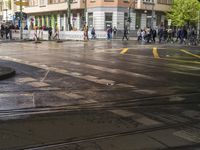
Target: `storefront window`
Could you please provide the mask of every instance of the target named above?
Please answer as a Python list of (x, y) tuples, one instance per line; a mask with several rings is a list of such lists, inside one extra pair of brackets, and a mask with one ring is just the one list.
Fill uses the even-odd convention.
[(93, 13), (88, 13), (88, 22), (89, 28), (92, 28), (93, 26)]
[(136, 13), (136, 22), (135, 20), (136, 25), (135, 23), (136, 29), (142, 28), (141, 27), (141, 14), (137, 12)]
[(108, 27), (112, 27), (113, 15), (113, 13), (105, 13), (105, 29), (110, 28)]

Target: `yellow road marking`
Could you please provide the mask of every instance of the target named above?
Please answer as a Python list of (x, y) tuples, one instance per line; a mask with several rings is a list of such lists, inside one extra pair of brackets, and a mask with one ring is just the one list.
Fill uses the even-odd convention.
[(162, 60), (173, 61), (186, 63), (199, 64), (200, 64), (200, 62), (198, 61), (193, 61), (183, 60), (170, 58), (159, 58)]
[(119, 53), (121, 54), (125, 54), (128, 50), (128, 48), (123, 48), (121, 52)]
[(195, 57), (200, 59), (200, 56), (195, 54), (191, 53), (188, 51), (182, 49), (181, 51), (185, 53)]
[(158, 51), (156, 47), (155, 48), (154, 46), (153, 51), (154, 58), (159, 59), (160, 59), (159, 54), (158, 56)]

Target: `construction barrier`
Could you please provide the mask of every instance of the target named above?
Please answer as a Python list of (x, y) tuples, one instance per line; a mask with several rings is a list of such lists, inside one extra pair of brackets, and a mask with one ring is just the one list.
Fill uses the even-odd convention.
[[(58, 37), (56, 37), (57, 39), (64, 40), (84, 40), (84, 35), (83, 31), (59, 31), (58, 33)], [(33, 30), (23, 30), (23, 39), (30, 40), (28, 39), (33, 40), (35, 40), (36, 36), (41, 40), (49, 40), (49, 35), (48, 31), (38, 30), (37, 31), (37, 32)], [(108, 34), (104, 31), (96, 31), (96, 39), (106, 39), (107, 35)], [(11, 31), (12, 33), (12, 39), (16, 39), (14, 40), (20, 39), (20, 30), (13, 30)], [(88, 35), (90, 39), (92, 37), (90, 33), (88, 31)], [(52, 40), (55, 35), (55, 33), (52, 33), (52, 36), (51, 38)]]

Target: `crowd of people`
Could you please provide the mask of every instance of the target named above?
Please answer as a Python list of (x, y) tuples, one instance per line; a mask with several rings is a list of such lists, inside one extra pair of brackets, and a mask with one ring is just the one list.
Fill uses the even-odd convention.
[(153, 28), (155, 29), (150, 28), (140, 29), (137, 32), (138, 42), (153, 43), (157, 42), (156, 41), (156, 37), (158, 37), (158, 42), (161, 43), (175, 43), (185, 44), (189, 43), (193, 45), (194, 43), (195, 45), (194, 41), (197, 37), (197, 30), (196, 32), (195, 28), (191, 28), (187, 29), (186, 27), (178, 28), (170, 28), (168, 29), (164, 27), (161, 27), (157, 29)]
[[(196, 45), (197, 43), (197, 32), (194, 27), (193, 29), (192, 27), (188, 28), (184, 27), (180, 28), (168, 28), (168, 29), (163, 26), (159, 27), (161, 28), (151, 28), (147, 27), (143, 29), (138, 29), (137, 32), (137, 41), (143, 43), (154, 43), (158, 42), (159, 43), (174, 43), (176, 42), (182, 44), (187, 44)], [(129, 40), (130, 34), (128, 29), (125, 25), (125, 27), (122, 34), (121, 34), (117, 35), (118, 31), (116, 27), (112, 28), (111, 26), (108, 26), (106, 31), (107, 35), (107, 40), (110, 40), (114, 38), (119, 38), (119, 35), (121, 35), (122, 36), (122, 40), (127, 39), (125, 40)], [(2, 24), (0, 31), (2, 40), (3, 39), (12, 39), (12, 30), (19, 30), (19, 26), (17, 25), (9, 24), (11, 25), (6, 24)], [(35, 33), (36, 38), (38, 38), (37, 35), (37, 31), (48, 31), (49, 37), (49, 39), (59, 39), (59, 31), (56, 27), (54, 32), (53, 32), (51, 27), (45, 27), (47, 26), (39, 27), (36, 24), (33, 29), (36, 31), (36, 35)], [(83, 28), (84, 36), (84, 40), (89, 40), (89, 35), (87, 34), (91, 34), (91, 39), (96, 39), (96, 32), (94, 27), (93, 26), (90, 30), (86, 24), (85, 24)], [(27, 24), (24, 28), (24, 30), (28, 30)], [(131, 35), (132, 37), (135, 35)], [(54, 34), (54, 35), (51, 34), (55, 33)]]
[(1, 39), (12, 39), (12, 30), (19, 30), (19, 26), (17, 25), (11, 24), (7, 25), (9, 24), (2, 24), (1, 27), (0, 31), (1, 37)]

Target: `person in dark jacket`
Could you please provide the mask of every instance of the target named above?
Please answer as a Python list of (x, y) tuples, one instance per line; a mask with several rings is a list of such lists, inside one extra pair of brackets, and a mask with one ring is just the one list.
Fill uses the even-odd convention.
[(183, 27), (180, 33), (181, 39), (181, 43), (179, 44), (182, 44), (184, 42), (186, 45), (187, 34), (187, 30), (184, 28)]
[(152, 29), (152, 38), (154, 43), (157, 41), (155, 39), (157, 34), (155, 29)]
[(164, 30), (162, 26), (159, 30), (158, 34), (159, 36), (159, 42), (160, 44), (163, 38)]
[(128, 41), (127, 33), (128, 35), (128, 30), (126, 26), (124, 29), (124, 32), (122, 40), (124, 40), (125, 37)]

